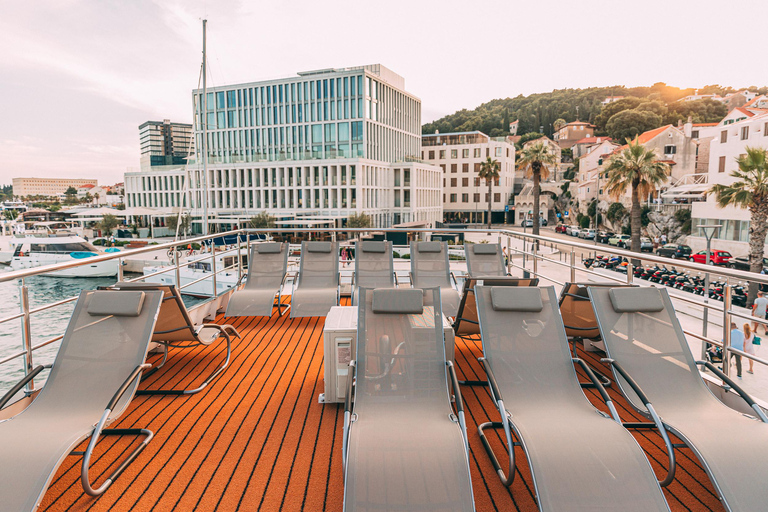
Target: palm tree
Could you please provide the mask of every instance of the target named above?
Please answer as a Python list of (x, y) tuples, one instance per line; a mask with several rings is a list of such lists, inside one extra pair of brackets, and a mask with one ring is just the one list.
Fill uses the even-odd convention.
[(627, 145), (618, 153), (611, 158), (607, 167), (608, 178), (605, 186), (608, 193), (613, 199), (618, 200), (631, 187), (631, 207), (630, 214), (631, 236), (631, 251), (640, 252), (641, 221), (641, 211), (640, 197), (646, 197), (668, 180), (670, 169), (669, 165), (658, 161), (656, 153), (640, 144), (636, 136), (633, 142), (627, 139)]
[(488, 185), (488, 215), (487, 217), (488, 229), (491, 229), (492, 201), (492, 190), (493, 182), (499, 178), (500, 172), (500, 163), (496, 160), (489, 157), (480, 164), (480, 168), (478, 174), (480, 178), (485, 179)]
[(539, 234), (540, 202), (540, 183), (542, 178), (545, 179), (549, 177), (549, 166), (554, 165), (556, 161), (556, 156), (544, 142), (536, 142), (525, 147), (519, 152), (518, 161), (518, 166), (523, 169), (526, 178), (532, 178), (533, 182), (533, 208), (534, 212), (533, 219), (532, 232), (535, 236)]
[[(748, 209), (750, 213), (749, 244), (749, 251), (750, 271), (761, 273), (764, 250), (764, 245), (768, 228), (768, 149), (746, 147), (746, 154), (737, 158), (738, 169), (732, 172), (730, 176), (738, 180), (729, 185), (717, 184), (712, 186), (708, 192), (715, 194), (718, 206), (723, 207), (730, 205)], [(747, 303), (751, 304), (755, 299), (757, 291), (757, 283), (753, 281), (750, 283)]]

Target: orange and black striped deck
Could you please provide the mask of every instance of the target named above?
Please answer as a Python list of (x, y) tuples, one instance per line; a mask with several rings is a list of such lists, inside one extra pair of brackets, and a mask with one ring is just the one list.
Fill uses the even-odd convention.
[[(341, 512), (343, 497), (341, 450), (343, 405), (319, 405), (317, 398), (323, 389), (323, 318), (296, 319), (274, 316), (270, 318), (227, 318), (244, 336), (233, 344), (232, 363), (205, 391), (193, 396), (137, 396), (116, 427), (150, 427), (156, 437), (103, 496), (97, 499), (86, 496), (80, 485), (80, 457), (70, 455), (54, 477), (40, 508), (51, 511), (172, 511), (209, 510)], [(485, 387), (463, 387), (471, 451), (470, 460), (477, 511), (537, 511), (530, 472), (523, 455), (519, 453), (515, 483), (507, 490), (494, 472), (477, 435), (476, 425), (499, 416)], [(704, 470), (689, 450), (679, 450), (676, 480), (664, 491), (673, 511), (719, 511), (723, 509)], [(224, 343), (205, 348), (172, 351), (167, 364), (143, 383), (142, 387), (185, 388), (215, 367), (224, 355)], [(99, 484), (137, 440), (109, 436), (100, 441), (90, 472)], [(485, 377), (476, 359), (481, 353), (479, 339), (456, 340), (456, 364), (460, 379), (481, 380)], [(662, 475), (668, 459), (659, 435), (653, 431), (635, 432), (658, 475)], [(624, 421), (640, 420), (615, 390), (608, 388)], [(609, 374), (593, 353), (581, 353), (590, 364)], [(597, 407), (605, 410), (596, 391), (587, 389), (586, 394)], [(498, 454), (504, 449), (499, 436), (491, 432), (491, 441)], [(573, 477), (589, 478), (588, 474)]]

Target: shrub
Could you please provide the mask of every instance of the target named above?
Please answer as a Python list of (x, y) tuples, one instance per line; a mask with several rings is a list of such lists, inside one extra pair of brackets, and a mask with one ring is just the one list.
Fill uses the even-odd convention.
[(584, 229), (589, 228), (590, 224), (590, 217), (586, 216), (582, 216), (579, 221), (579, 224), (580, 228)]

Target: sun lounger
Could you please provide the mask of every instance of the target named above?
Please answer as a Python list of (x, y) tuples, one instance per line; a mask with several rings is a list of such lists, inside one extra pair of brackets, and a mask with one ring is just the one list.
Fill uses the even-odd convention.
[[(439, 304), (439, 289), (373, 289), (359, 288), (360, 299), (356, 359), (350, 367), (355, 374), (354, 410), (351, 405), (353, 374), (348, 377), (344, 422), (343, 449), (345, 465), (344, 512), (377, 511), (423, 511), (464, 512), (474, 510), (462, 400), (453, 367), (445, 358), (440, 307), (433, 308), (433, 327), (425, 327), (423, 321), (412, 321), (424, 314), (424, 294), (435, 304)], [(457, 413), (451, 407), (448, 378), (452, 383)]]
[[(674, 476), (674, 447), (668, 442), (665, 428), (676, 435), (698, 457), (713, 483), (726, 510), (737, 511), (765, 510), (768, 503), (768, 488), (763, 481), (768, 470), (768, 417), (740, 387), (711, 363), (695, 361), (678, 320), (666, 289), (649, 287), (608, 289), (589, 287), (589, 292), (617, 384), (634, 408), (656, 423), (665, 439), (671, 460), (669, 475)], [(754, 413), (752, 418), (728, 407), (711, 392), (698, 371), (698, 365), (704, 365), (741, 396)]]
[(456, 317), (453, 326), (455, 334), (459, 336), (466, 336), (475, 335), (480, 333), (475, 294), (475, 287), (478, 283), (488, 286), (516, 286), (529, 287), (538, 285), (538, 278), (527, 278), (523, 279), (509, 276), (485, 279), (469, 277), (465, 279), (463, 292)]
[(392, 241), (358, 241), (355, 245), (355, 268), (352, 286), (352, 304), (356, 305), (357, 289), (361, 287), (374, 288), (395, 288), (397, 284), (393, 264)]
[(305, 317), (325, 317), (331, 307), (339, 305), (339, 247), (337, 242), (309, 242), (303, 241), (301, 245), (301, 254), (299, 274), (292, 291), (290, 318)]
[(228, 366), (231, 354), (231, 337), (241, 338), (238, 332), (232, 325), (204, 324), (196, 326), (190, 318), (186, 307), (176, 286), (172, 285), (161, 285), (139, 282), (120, 282), (107, 289), (122, 290), (159, 291), (163, 292), (163, 301), (159, 317), (151, 340), (162, 345), (164, 352), (164, 357), (160, 364), (144, 374), (145, 379), (164, 365), (167, 359), (169, 348), (192, 348), (210, 345), (218, 339), (225, 339), (227, 346), (227, 351), (225, 359), (209, 376), (203, 383), (195, 388), (186, 390), (166, 389), (141, 389), (135, 393), (139, 395), (159, 394), (166, 395), (185, 395), (194, 394), (201, 391)]
[[(501, 422), (481, 424), (478, 429), (483, 443), (502, 482), (509, 487), (515, 475), (514, 447), (522, 447), (531, 469), (539, 508), (543, 511), (580, 511), (613, 510), (644, 512), (669, 510), (661, 488), (642, 449), (630, 433), (623, 427), (608, 394), (585, 363), (571, 356), (558, 308), (554, 287), (522, 288), (478, 286), (475, 289), (478, 303), (484, 357), (480, 359), (486, 371), (491, 394), (501, 416)], [(599, 391), (613, 417), (598, 412), (586, 398), (579, 385), (574, 363), (579, 364)], [(489, 428), (503, 429), (510, 457), (508, 468), (502, 469), (483, 431)]]
[[(0, 508), (7, 511), (22, 512), (36, 509), (59, 466), (75, 447), (90, 436), (88, 447), (82, 455), (81, 482), (86, 492), (93, 497), (102, 494), (143, 449), (153, 436), (150, 430), (129, 428), (109, 430), (105, 428), (122, 415), (134, 395), (142, 370), (148, 366), (144, 362), (162, 299), (161, 292), (120, 291), (82, 291), (77, 302), (46, 383), (34, 400), (25, 410), (0, 424)], [(144, 436), (143, 442), (127, 455), (124, 462), (94, 490), (89, 477), (89, 466), (94, 447), (101, 435)], [(45, 367), (39, 366), (0, 400), (0, 408), (33, 377)]]
[(414, 288), (426, 288), (439, 287), (443, 314), (451, 318), (455, 317), (458, 311), (460, 299), (458, 292), (455, 287), (456, 280), (450, 269), (448, 251), (446, 242), (433, 241), (429, 242), (412, 242), (410, 244), (410, 256), (411, 268), (410, 275), (411, 283)]
[(286, 276), (289, 247), (289, 243), (252, 243), (249, 258), (248, 270), (244, 287), (232, 293), (230, 297), (225, 316), (271, 316), (275, 305), (278, 309), (278, 314), (282, 316), (284, 308), (290, 308), (289, 304), (282, 304), (282, 291)]
[(467, 267), (467, 273), (472, 277), (502, 277), (508, 275), (507, 268), (505, 264), (501, 246), (500, 244), (476, 244), (465, 243), (464, 247)]

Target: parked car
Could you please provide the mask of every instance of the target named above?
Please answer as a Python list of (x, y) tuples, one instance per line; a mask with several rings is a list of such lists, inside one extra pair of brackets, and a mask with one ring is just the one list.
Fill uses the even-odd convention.
[(565, 234), (570, 235), (571, 235), (572, 231), (574, 227), (575, 226), (568, 225), (565, 230)]
[[(735, 269), (748, 271), (750, 270), (749, 259), (748, 257), (737, 257), (735, 258), (731, 258), (728, 263), (728, 267)], [(768, 274), (768, 258), (763, 258), (763, 268)]]
[(581, 229), (578, 227), (574, 226), (571, 230), (570, 236), (578, 237), (580, 233)]
[(581, 229), (579, 233), (579, 237), (583, 239), (587, 239), (590, 240), (594, 239), (596, 233), (596, 229)]
[[(712, 250), (710, 253), (710, 265), (722, 265), (727, 266), (732, 258), (732, 255), (726, 251), (718, 250)], [(706, 250), (702, 250), (695, 254), (690, 257), (690, 260), (699, 263), (706, 264)]]
[(662, 256), (669, 257), (673, 259), (680, 258), (685, 259), (689, 259), (692, 251), (690, 247), (685, 245), (677, 244), (673, 243), (669, 243), (658, 248), (656, 252), (657, 256)]
[(533, 227), (533, 220), (531, 219), (525, 219), (523, 222), (522, 226), (525, 227)]
[(612, 232), (608, 231), (601, 231), (597, 233), (597, 241), (600, 243), (608, 243), (609, 239), (615, 236), (616, 234)]
[(652, 252), (653, 248), (653, 243), (650, 238), (646, 237), (641, 237), (640, 242), (640, 246), (641, 252)]
[(608, 240), (609, 245), (616, 246), (622, 248), (624, 248), (628, 246), (630, 242), (630, 235), (618, 234)]
[(563, 224), (558, 224), (555, 228), (555, 232), (560, 233), (566, 233), (566, 230), (567, 226)]
[(542, 226), (546, 226), (548, 225), (548, 221), (544, 217), (540, 217), (539, 221), (539, 225)]

